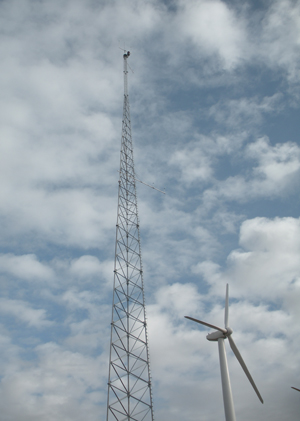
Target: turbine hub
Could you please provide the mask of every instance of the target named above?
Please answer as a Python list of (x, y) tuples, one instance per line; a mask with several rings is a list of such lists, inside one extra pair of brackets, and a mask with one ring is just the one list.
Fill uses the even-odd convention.
[(227, 327), (226, 330), (227, 330), (227, 334), (225, 335), (226, 337), (230, 336), (233, 332), (233, 330), (229, 327)]

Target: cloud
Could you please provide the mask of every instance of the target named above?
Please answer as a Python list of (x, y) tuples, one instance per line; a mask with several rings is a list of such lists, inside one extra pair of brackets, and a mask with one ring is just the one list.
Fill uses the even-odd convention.
[(284, 69), (291, 81), (299, 78), (298, 74), (299, 64), (299, 3), (288, 0), (276, 1), (273, 3), (261, 22), (262, 33), (260, 34), (262, 43), (259, 52), (261, 56), (261, 60), (265, 62), (269, 60), (270, 65), (274, 66), (279, 66)]
[[(246, 133), (241, 133), (237, 136), (232, 134), (225, 136), (218, 133), (213, 133), (209, 136), (200, 135), (197, 133), (193, 133), (194, 140), (185, 142), (184, 146), (176, 149), (169, 158), (170, 170), (176, 171), (178, 185), (184, 184), (184, 187), (193, 187), (196, 183), (201, 191), (206, 185), (214, 182), (216, 176), (218, 159), (234, 155), (237, 151), (241, 149), (247, 137)], [(180, 171), (180, 178), (178, 175), (178, 171)]]
[[(41, 236), (51, 242), (88, 247), (95, 246), (101, 243), (109, 230), (114, 225), (115, 217), (111, 212), (114, 207), (110, 197), (103, 199), (95, 196), (90, 188), (78, 189), (61, 188), (50, 192), (46, 192), (41, 189), (22, 191), (18, 197), (17, 203), (10, 194), (6, 196), (5, 208), (2, 217), (6, 219), (7, 223), (3, 233), (2, 242), (5, 243), (8, 239), (9, 233), (15, 232), (15, 235), (24, 236), (29, 232), (31, 237), (37, 239)], [(24, 239), (25, 245), (29, 238)], [(18, 221), (14, 225), (13, 221)]]
[(109, 261), (101, 262), (95, 256), (85, 255), (71, 261), (69, 270), (71, 276), (75, 276), (81, 279), (85, 282), (90, 279), (95, 279), (95, 277), (98, 281), (100, 277), (105, 279), (110, 284), (113, 277), (113, 261)]
[(241, 226), (239, 243), (242, 248), (231, 251), (227, 259), (227, 269), (222, 273), (218, 265), (211, 262), (203, 262), (195, 267), (195, 271), (202, 273), (209, 284), (215, 285), (229, 282), (232, 286), (234, 296), (246, 298), (248, 293), (256, 300), (260, 299), (280, 305), (286, 310), (298, 313), (297, 307), (292, 304), (291, 296), (299, 294), (299, 266), (298, 257), (300, 244), (298, 238), (300, 227), (299, 219), (289, 217), (272, 219), (258, 217), (244, 221)]
[(46, 311), (43, 309), (36, 309), (31, 307), (30, 304), (20, 300), (11, 300), (0, 298), (0, 312), (5, 315), (12, 316), (19, 320), (17, 322), (25, 323), (32, 327), (41, 328), (46, 326), (50, 326), (54, 323), (46, 319)]
[[(256, 218), (246, 221), (242, 224), (240, 236), (240, 244), (244, 251), (239, 251), (233, 252), (229, 257), (230, 264), (236, 268), (235, 279), (237, 279), (239, 270), (238, 268), (241, 264), (246, 266), (248, 274), (243, 282), (253, 289), (255, 294), (255, 286), (260, 290), (260, 295), (266, 297), (266, 293), (270, 299), (274, 296), (282, 295), (283, 290), (287, 292), (290, 288), (297, 291), (297, 283), (299, 268), (297, 256), (299, 252), (300, 242), (299, 244), (298, 235), (300, 227), (299, 219), (291, 218), (275, 218), (273, 221), (266, 218)], [(257, 272), (258, 270), (261, 274), (259, 278)], [(263, 285), (260, 279), (263, 275)], [(277, 291), (271, 291), (275, 287)]]
[(184, 2), (178, 2), (180, 6), (177, 18), (183, 35), (190, 39), (202, 54), (210, 55), (215, 54), (219, 56), (222, 61), (222, 65), (227, 71), (235, 66), (241, 59), (243, 55), (243, 47), (246, 40), (246, 32), (241, 21), (235, 13), (233, 9), (229, 8), (224, 2), (217, 1), (204, 1), (198, 2), (194, 1)]
[(39, 262), (37, 256), (33, 254), (18, 256), (10, 253), (8, 254), (0, 254), (0, 271), (14, 276), (23, 279), (30, 281), (34, 281), (39, 280), (47, 281), (53, 278), (54, 274), (51, 268), (50, 268), (45, 264)]
[(89, 420), (93, 420), (98, 412), (97, 405), (98, 401), (105, 398), (99, 393), (100, 379), (99, 374), (102, 370), (103, 366), (101, 359), (88, 358), (78, 353), (69, 352), (52, 343), (48, 343), (35, 348), (38, 355), (38, 361), (33, 368), (24, 367), (13, 374), (3, 377), (1, 385), (1, 393), (3, 398), (1, 402), (2, 416), (6, 419), (11, 418), (28, 420), (49, 419), (72, 419), (77, 420), (81, 419), (84, 413), (89, 412), (84, 416)]
[(209, 116), (214, 118), (218, 123), (222, 123), (228, 126), (232, 129), (240, 129), (240, 127), (246, 128), (250, 125), (253, 126), (261, 124), (264, 114), (277, 114), (282, 106), (280, 103), (282, 98), (281, 93), (275, 93), (274, 95), (260, 99), (258, 98), (249, 98), (233, 99), (226, 102), (219, 102), (210, 107), (208, 114)]
[(254, 168), (254, 174), (259, 176), (262, 180), (268, 180), (268, 184), (278, 184), (278, 188), (285, 188), (287, 184), (291, 181), (291, 177), (298, 173), (300, 166), (299, 157), (300, 159), (300, 151), (298, 145), (292, 142), (287, 142), (271, 146), (268, 138), (264, 137), (259, 139), (255, 142), (248, 145), (247, 147), (246, 154), (251, 158), (258, 161), (258, 166)]
[(240, 173), (234, 176), (230, 176), (224, 180), (215, 182), (215, 187), (208, 189), (204, 192), (204, 196), (207, 206), (221, 199), (238, 201), (239, 202), (246, 202), (254, 198), (263, 197), (271, 198), (285, 194), (289, 194), (295, 186), (296, 177), (300, 168), (299, 153), (299, 148), (297, 144), (292, 142), (279, 143), (273, 146), (267, 137), (263, 137), (258, 139), (254, 142), (247, 144), (243, 159), (247, 162), (251, 161), (257, 163), (250, 170), (248, 166), (248, 173), (244, 175)]
[(186, 284), (174, 283), (174, 284), (162, 287), (156, 293), (156, 301), (161, 310), (163, 310), (167, 312), (171, 311), (174, 318), (182, 318), (187, 312), (191, 313), (201, 310), (201, 296), (199, 296), (195, 285), (191, 284)]
[(196, 148), (191, 147), (184, 150), (174, 152), (170, 160), (170, 165), (176, 165), (181, 171), (182, 180), (187, 183), (193, 182), (200, 181), (204, 182), (212, 177), (213, 171), (211, 163), (208, 157), (202, 154), (200, 148), (194, 147)]

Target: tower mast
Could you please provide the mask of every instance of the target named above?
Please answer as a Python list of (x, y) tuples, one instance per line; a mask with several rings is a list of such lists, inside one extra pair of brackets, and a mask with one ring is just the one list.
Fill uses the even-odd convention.
[(127, 77), (128, 75), (127, 60), (130, 55), (129, 51), (123, 55), (124, 61), (124, 97), (121, 148), (120, 159), (120, 174), (118, 196), (118, 213), (117, 218), (115, 256), (113, 298), (111, 332), (107, 409), (107, 421), (127, 421), (131, 420), (138, 421), (153, 421), (153, 411), (147, 330), (144, 294), (143, 274), (141, 253), (138, 212), (134, 164)]

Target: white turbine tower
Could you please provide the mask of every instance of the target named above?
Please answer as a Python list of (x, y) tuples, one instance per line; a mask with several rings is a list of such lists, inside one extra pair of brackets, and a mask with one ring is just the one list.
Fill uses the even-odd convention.
[(229, 312), (229, 294), (228, 296), (229, 287), (227, 283), (226, 288), (225, 311), (225, 329), (188, 316), (184, 316), (188, 319), (214, 329), (218, 329), (205, 337), (210, 341), (218, 341), (221, 374), (224, 406), (226, 421), (234, 421), (236, 420), (229, 374), (224, 340), (228, 338), (230, 346), (251, 384), (262, 404), (263, 400), (253, 380), (245, 363), (232, 338), (233, 330), (228, 326)]

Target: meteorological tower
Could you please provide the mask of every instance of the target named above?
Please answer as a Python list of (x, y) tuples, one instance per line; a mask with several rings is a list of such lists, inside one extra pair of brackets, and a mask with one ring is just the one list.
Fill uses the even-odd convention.
[(123, 56), (124, 62), (124, 96), (119, 181), (114, 274), (113, 298), (112, 313), (108, 388), (107, 413), (107, 421), (127, 421), (131, 420), (138, 421), (153, 421), (153, 412), (147, 329), (144, 294), (143, 275), (140, 240), (135, 171), (134, 164), (127, 77), (128, 77), (127, 62), (130, 55), (130, 51), (125, 51)]

